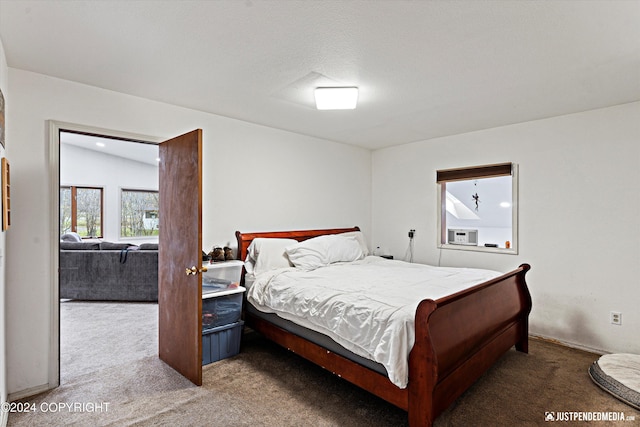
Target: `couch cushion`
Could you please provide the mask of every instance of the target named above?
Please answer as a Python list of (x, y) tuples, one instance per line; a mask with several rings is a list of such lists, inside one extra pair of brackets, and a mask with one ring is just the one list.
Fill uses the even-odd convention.
[(72, 242), (64, 241), (60, 243), (60, 250), (97, 250), (100, 248), (98, 242)]
[(100, 250), (120, 250), (127, 249), (133, 245), (129, 243), (123, 243), (105, 242), (101, 242), (100, 245)]
[(143, 243), (139, 245), (139, 250), (158, 250), (158, 243)]

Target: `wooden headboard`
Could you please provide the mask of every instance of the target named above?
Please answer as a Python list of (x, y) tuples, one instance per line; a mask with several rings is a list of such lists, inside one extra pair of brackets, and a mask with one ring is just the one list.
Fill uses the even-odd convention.
[(261, 232), (243, 233), (239, 231), (236, 231), (237, 247), (237, 259), (242, 260), (246, 259), (247, 249), (254, 238), (287, 238), (294, 239), (298, 241), (302, 241), (323, 235), (336, 234), (347, 232), (360, 231), (359, 227), (356, 226), (351, 228), (320, 229), (312, 230), (283, 231), (271, 232)]

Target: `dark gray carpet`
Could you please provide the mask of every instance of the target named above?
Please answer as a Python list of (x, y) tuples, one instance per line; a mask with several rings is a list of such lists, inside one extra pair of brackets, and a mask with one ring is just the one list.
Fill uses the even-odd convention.
[[(122, 349), (116, 345), (100, 359), (81, 361), (83, 353), (92, 347), (91, 342), (76, 342), (74, 361), (83, 368), (76, 373), (71, 369), (59, 388), (25, 400), (37, 408), (51, 402), (108, 404), (107, 410), (100, 412), (73, 412), (62, 410), (52, 413), (36, 412), (9, 415), (9, 426), (75, 425), (80, 426), (174, 426), (178, 425), (245, 426), (406, 426), (406, 413), (263, 339), (257, 333), (249, 332), (244, 335), (241, 350), (237, 356), (203, 367), (203, 387), (195, 387), (153, 355), (145, 355), (145, 351), (155, 352), (157, 347), (145, 349), (137, 360), (121, 355)], [(618, 411), (640, 422), (638, 412), (604, 392), (592, 383), (586, 370), (598, 356), (539, 340), (531, 340), (529, 355), (510, 351), (443, 414), (436, 421), (436, 426), (525, 426), (548, 425), (545, 416), (563, 411)], [(140, 319), (126, 325), (121, 319), (129, 316), (120, 315), (113, 338), (133, 336), (140, 330)], [(589, 422), (590, 426), (619, 425), (611, 422)], [(124, 305), (132, 311), (136, 311), (136, 305)], [(93, 361), (94, 372), (86, 371)], [(108, 313), (119, 313), (115, 307)], [(76, 326), (67, 325), (72, 332)]]

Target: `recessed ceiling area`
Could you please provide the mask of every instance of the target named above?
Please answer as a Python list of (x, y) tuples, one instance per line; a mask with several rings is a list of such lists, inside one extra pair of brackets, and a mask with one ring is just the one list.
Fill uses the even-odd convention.
[(149, 164), (158, 167), (159, 146), (154, 144), (110, 138), (71, 132), (60, 131), (60, 142), (61, 146), (70, 145), (114, 156)]
[[(9, 67), (33, 72), (324, 139), (374, 149), (604, 107), (640, 100), (640, 1), (473, 1), (286, 1), (282, 0), (210, 1), (16, 1), (0, 0), (0, 34)], [(355, 110), (316, 111), (313, 92), (317, 85), (359, 87), (358, 104)]]

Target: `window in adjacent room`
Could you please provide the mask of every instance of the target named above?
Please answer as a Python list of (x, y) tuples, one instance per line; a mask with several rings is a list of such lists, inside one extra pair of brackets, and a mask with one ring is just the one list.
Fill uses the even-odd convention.
[(103, 189), (95, 187), (60, 186), (60, 230), (61, 234), (69, 232), (76, 232), (83, 238), (99, 238), (103, 237)]
[(158, 215), (159, 209), (159, 191), (122, 189), (121, 196), (121, 237), (138, 237), (159, 236), (159, 219)]
[(439, 186), (438, 244), (440, 248), (516, 254), (518, 246), (517, 229), (517, 208), (518, 204), (517, 165), (509, 163), (443, 170), (437, 170), (437, 182)]

